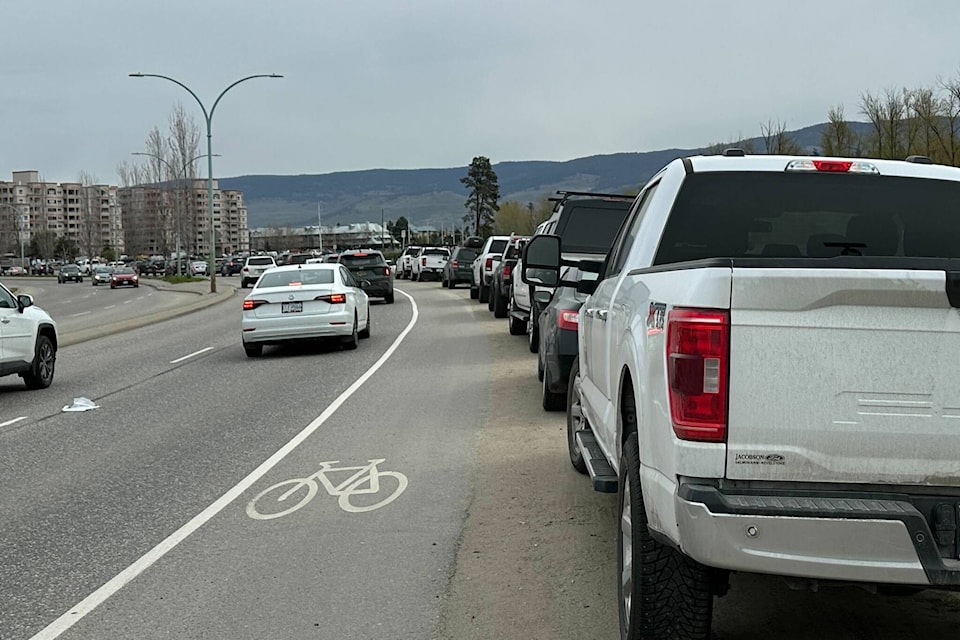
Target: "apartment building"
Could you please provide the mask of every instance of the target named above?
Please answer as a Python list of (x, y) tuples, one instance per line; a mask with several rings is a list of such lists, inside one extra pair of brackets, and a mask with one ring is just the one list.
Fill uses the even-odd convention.
[(41, 252), (52, 254), (56, 240), (65, 237), (73, 241), (78, 252), (98, 254), (107, 246), (124, 252), (125, 247), (121, 213), (118, 201), (118, 187), (109, 185), (84, 185), (80, 183), (55, 183), (42, 180), (38, 171), (13, 171), (11, 181), (0, 181), (0, 252), (16, 252), (20, 242), (29, 247), (33, 239), (43, 240)]
[[(135, 255), (171, 255), (177, 251), (187, 254), (208, 255), (210, 250), (210, 215), (208, 205), (208, 186), (206, 180), (191, 179), (154, 185), (140, 185), (118, 189), (118, 198), (122, 211), (127, 245)], [(218, 181), (214, 181), (213, 202), (213, 221), (216, 234), (216, 255), (250, 251), (250, 237), (247, 221), (247, 212), (241, 191), (219, 189)]]

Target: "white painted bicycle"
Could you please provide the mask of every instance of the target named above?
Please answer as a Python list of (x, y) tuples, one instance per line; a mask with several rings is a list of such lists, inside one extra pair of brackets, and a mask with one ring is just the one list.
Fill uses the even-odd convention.
[[(246, 508), (247, 515), (253, 519), (266, 520), (283, 517), (302, 508), (314, 498), (322, 485), (329, 495), (338, 497), (338, 504), (342, 510), (353, 513), (369, 512), (385, 506), (396, 499), (407, 488), (408, 480), (404, 474), (393, 471), (381, 471), (376, 467), (386, 459), (371, 459), (366, 466), (334, 467), (339, 461), (322, 462), (319, 471), (307, 477), (291, 479), (276, 484), (262, 491), (249, 502)], [(371, 503), (358, 499), (359, 505), (350, 501), (356, 496), (374, 496), (390, 489), (385, 484), (381, 486), (381, 478), (390, 478), (396, 481), (396, 487), (381, 500)], [(337, 485), (327, 477), (328, 472), (355, 472)], [(277, 506), (286, 507), (276, 511)]]

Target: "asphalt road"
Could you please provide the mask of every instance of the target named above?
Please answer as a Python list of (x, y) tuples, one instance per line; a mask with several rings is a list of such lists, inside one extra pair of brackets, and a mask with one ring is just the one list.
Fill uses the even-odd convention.
[(32, 294), (36, 304), (48, 312), (57, 321), (59, 333), (69, 333), (90, 327), (129, 320), (159, 310), (191, 302), (195, 294), (159, 290), (146, 283), (137, 288), (124, 286), (111, 290), (109, 285), (92, 286), (88, 277), (81, 283), (70, 282), (58, 284), (55, 278), (39, 278), (25, 277), (4, 279), (5, 285), (18, 287), (23, 292)]
[[(0, 638), (107, 638), (616, 638), (615, 497), (598, 494), (566, 462), (563, 415), (542, 412), (533, 354), (464, 289), (447, 292), (434, 283), (400, 283), (418, 302), (397, 294), (397, 304), (373, 306), (373, 336), (352, 353), (329, 347), (266, 350), (263, 359), (246, 359), (238, 339), (239, 297), (171, 321), (62, 349), (55, 383), (48, 391), (28, 392), (10, 378), (0, 379), (0, 425), (0, 443)], [(881, 597), (851, 587), (798, 594), (777, 578), (737, 575), (730, 595), (717, 601), (715, 638), (951, 638), (960, 624), (960, 599), (931, 592), (908, 598)], [(270, 493), (249, 510), (252, 499), (279, 482), (314, 475), (325, 461), (351, 467), (382, 459), (378, 470), (402, 474), (407, 484), (400, 494), (400, 477), (385, 472), (376, 496), (359, 493), (340, 500), (323, 487), (301, 508), (281, 517), (262, 519), (287, 506)], [(101, 406), (86, 413), (63, 413), (61, 407), (82, 394)], [(353, 472), (328, 473), (333, 493)], [(374, 511), (356, 511), (392, 495), (395, 499)]]

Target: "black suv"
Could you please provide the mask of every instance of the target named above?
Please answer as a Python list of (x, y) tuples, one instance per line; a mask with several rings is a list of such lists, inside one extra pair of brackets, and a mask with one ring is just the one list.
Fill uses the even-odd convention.
[(245, 259), (241, 257), (231, 257), (226, 259), (220, 267), (220, 275), (225, 277), (239, 274), (244, 266)]
[(388, 305), (394, 303), (395, 298), (391, 269), (380, 251), (354, 250), (341, 252), (337, 261), (346, 267), (358, 281), (366, 281), (370, 283), (362, 288), (368, 296), (383, 298)]
[(68, 281), (82, 283), (83, 279), (79, 266), (75, 264), (66, 264), (61, 267), (58, 274), (58, 282), (62, 284)]
[(472, 284), (472, 263), (477, 257), (479, 248), (465, 246), (461, 246), (454, 249), (450, 259), (446, 262), (441, 278), (441, 283), (443, 287), (450, 288), (455, 288), (457, 284), (463, 283)]

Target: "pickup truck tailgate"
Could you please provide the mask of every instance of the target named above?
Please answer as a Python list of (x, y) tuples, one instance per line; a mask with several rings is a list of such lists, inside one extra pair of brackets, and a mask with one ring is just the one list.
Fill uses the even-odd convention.
[(729, 479), (960, 486), (960, 310), (951, 306), (946, 291), (947, 274), (943, 270), (734, 268), (731, 294), (729, 396), (726, 473)]

